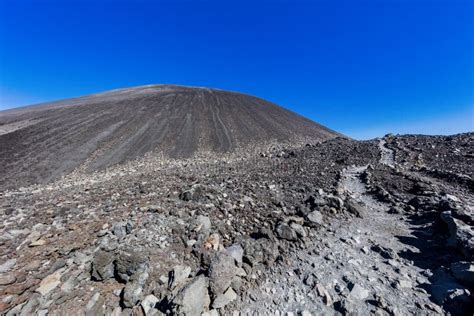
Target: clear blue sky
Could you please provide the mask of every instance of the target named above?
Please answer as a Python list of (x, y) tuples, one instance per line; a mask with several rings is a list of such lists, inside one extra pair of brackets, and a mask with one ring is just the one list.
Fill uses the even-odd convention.
[(155, 83), (169, 83), (213, 87), (250, 93), (275, 102), (350, 136), (360, 138), (375, 137), (387, 132), (414, 133), (452, 133), (474, 130), (474, 1), (447, 0), (299, 1), (103, 1), (46, 1), (0, 0), (0, 109), (77, 96), (116, 88)]

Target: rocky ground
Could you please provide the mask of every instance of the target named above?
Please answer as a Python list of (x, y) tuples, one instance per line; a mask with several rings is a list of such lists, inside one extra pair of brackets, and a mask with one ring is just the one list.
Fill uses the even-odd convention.
[(26, 187), (2, 192), (0, 196), (0, 313), (8, 315), (296, 315), (434, 315), (472, 315), (474, 282), (474, 216), (473, 167), (474, 133), (446, 137), (412, 136), (388, 136), (373, 141), (359, 142), (341, 138), (306, 145), (276, 146), (263, 150), (211, 158), (204, 157), (182, 160), (168, 160), (149, 155), (141, 159), (90, 174), (79, 169), (53, 183)]

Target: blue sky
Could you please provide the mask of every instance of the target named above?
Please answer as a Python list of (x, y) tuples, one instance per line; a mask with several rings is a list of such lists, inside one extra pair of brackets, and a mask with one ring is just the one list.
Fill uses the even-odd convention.
[(257, 1), (134, 1), (106, 0), (84, 1), (63, 0), (49, 1), (0, 0), (0, 109), (77, 96), (116, 88), (156, 83), (168, 83), (213, 87), (244, 92), (265, 98), (355, 138), (376, 137), (388, 132), (438, 134), (447, 134), (474, 130), (474, 1), (445, 0)]

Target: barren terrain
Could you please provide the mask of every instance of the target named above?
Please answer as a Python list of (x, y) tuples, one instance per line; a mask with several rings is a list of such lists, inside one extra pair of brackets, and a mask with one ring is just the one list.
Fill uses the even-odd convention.
[[(100, 161), (98, 152), (89, 152), (79, 164), (56, 179), (22, 186), (7, 179), (0, 194), (0, 313), (8, 315), (361, 315), (473, 315), (474, 251), (473, 133), (448, 136), (390, 135), (369, 141), (354, 141), (308, 123), (298, 123), (298, 134), (317, 133), (292, 142), (275, 139), (234, 150), (227, 150), (230, 143), (235, 144), (241, 134), (232, 129), (232, 118), (223, 110), (207, 114), (211, 123), (224, 122), (213, 143), (221, 153), (206, 152), (178, 159), (151, 151), (139, 157), (122, 160), (114, 156), (107, 168), (87, 168)], [(25, 119), (34, 119), (37, 109), (25, 109)], [(263, 130), (276, 121), (275, 117), (257, 128)], [(47, 110), (55, 111), (63, 106), (60, 102)], [(24, 130), (26, 125), (17, 124), (16, 131)]]

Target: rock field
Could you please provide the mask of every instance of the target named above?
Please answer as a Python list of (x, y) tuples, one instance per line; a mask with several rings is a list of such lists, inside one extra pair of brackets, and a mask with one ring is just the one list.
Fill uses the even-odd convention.
[(151, 155), (93, 172), (79, 168), (52, 182), (0, 191), (0, 315), (206, 315), (474, 315), (474, 265), (474, 132), (452, 136), (388, 135), (380, 139), (360, 142), (341, 137), (323, 141), (273, 145), (255, 150), (183, 159), (169, 159)]

